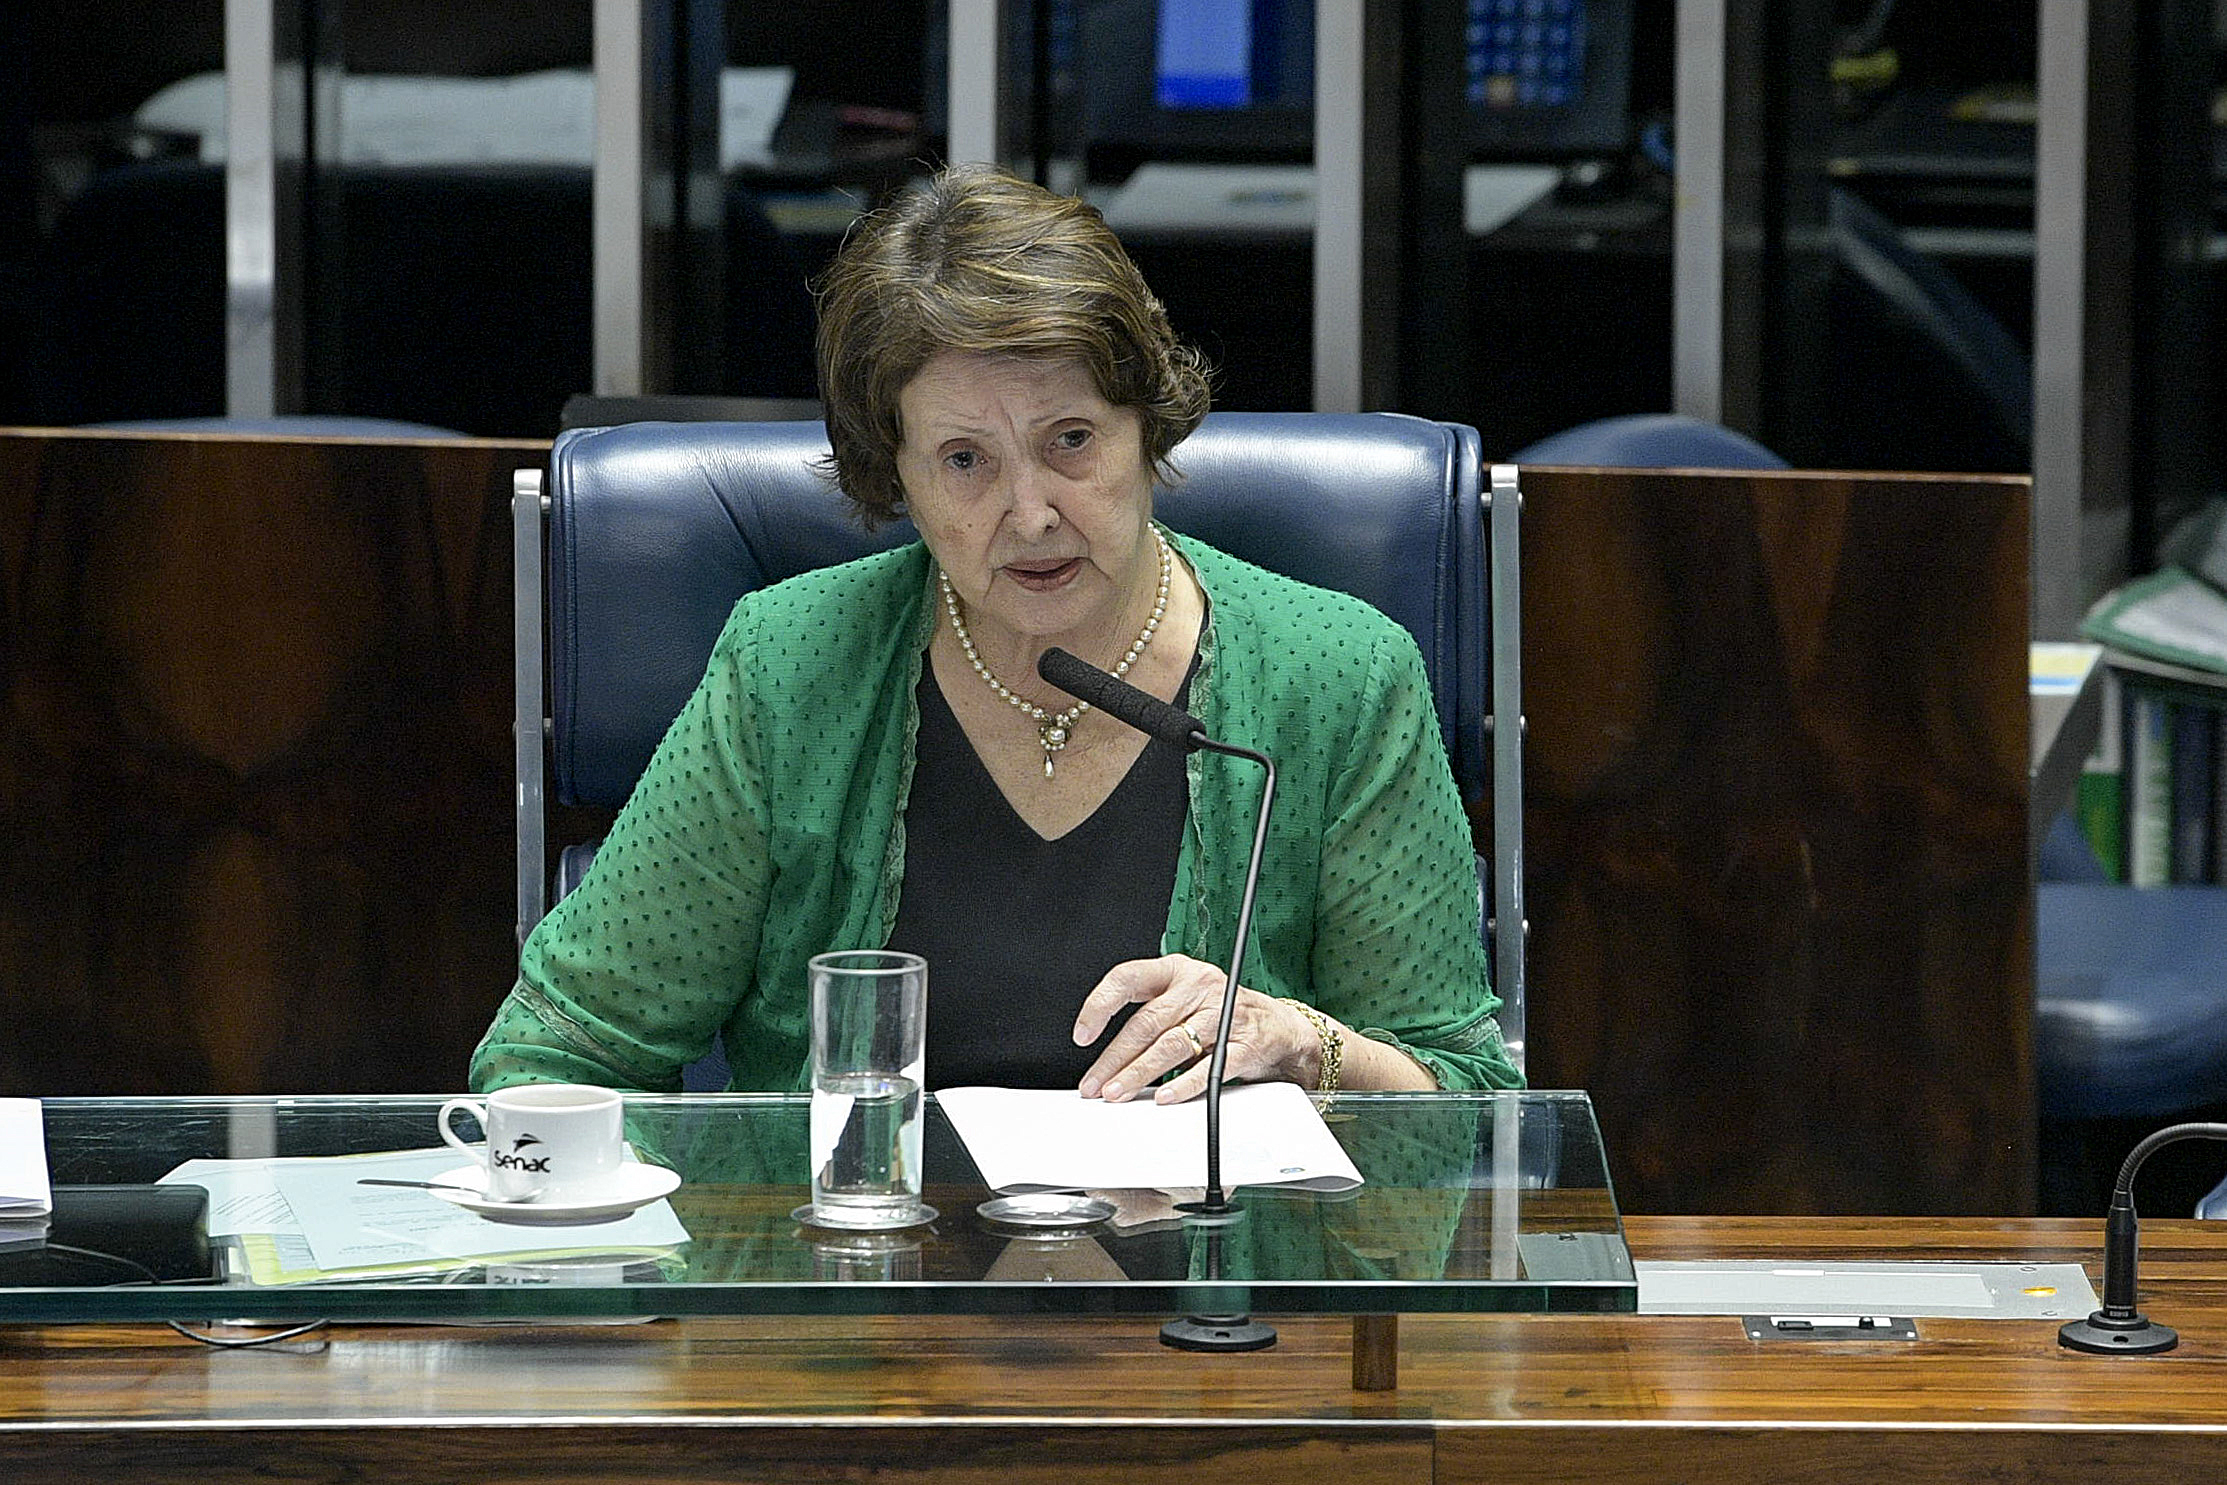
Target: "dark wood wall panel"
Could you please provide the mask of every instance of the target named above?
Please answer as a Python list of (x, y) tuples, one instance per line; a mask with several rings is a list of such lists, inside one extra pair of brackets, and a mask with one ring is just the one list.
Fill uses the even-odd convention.
[(2020, 1213), (2033, 1202), (2032, 897), (2027, 868), (2027, 482), (2022, 478), (1778, 474), (1717, 476), (1528, 470), (1523, 477), (1530, 1069), (1536, 1084), (1587, 1088), (1596, 1100), (1622, 1203), (1643, 1212)]
[[(1637, 1212), (2019, 1212), (2032, 1202), (2031, 897), (2026, 880), (2025, 481), (1969, 478), (1611, 474), (1529, 470), (1525, 484), (1532, 1075), (1541, 1084), (1589, 1088), (1598, 1103), (1622, 1200)], [(0, 1095), (449, 1089), (513, 973), (508, 486), (512, 469), (544, 458), (541, 444), (340, 442), (29, 432), (0, 437)]]
[(0, 1094), (437, 1090), (462, 1086), (467, 1053), (512, 977), (509, 555), (507, 509), (511, 470), (546, 458), (536, 443), (399, 443), (28, 432), (0, 437), (0, 1029)]

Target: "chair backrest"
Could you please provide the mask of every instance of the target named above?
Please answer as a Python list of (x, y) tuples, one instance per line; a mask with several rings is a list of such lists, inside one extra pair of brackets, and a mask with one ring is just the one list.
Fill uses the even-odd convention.
[[(555, 791), (562, 803), (612, 807), (624, 801), (673, 717), (700, 679), (712, 645), (737, 597), (773, 582), (914, 539), (908, 522), (865, 534), (815, 463), (828, 451), (821, 423), (637, 424), (565, 433), (553, 448), (549, 488), (549, 670)], [(1224, 414), (1212, 416), (1174, 456), (1184, 479), (1156, 495), (1155, 513), (1173, 527), (1265, 568), (1363, 597), (1405, 625), (1424, 652), (1457, 778), (1472, 799), (1485, 788), (1485, 574), (1475, 433), (1450, 425), (1382, 415)]]
[(1787, 461), (1750, 437), (1715, 423), (1683, 414), (1630, 414), (1601, 418), (1546, 436), (1512, 455), (1517, 464), (1575, 465), (1620, 468), (1785, 469)]
[[(555, 796), (565, 804), (612, 807), (623, 802), (696, 683), (735, 600), (762, 585), (914, 539), (905, 522), (868, 534), (856, 525), (846, 498), (819, 472), (827, 435), (818, 422), (648, 423), (564, 432), (554, 444), (544, 491), (539, 470), (520, 471), (517, 507), (520, 935), (541, 917), (549, 884), (543, 853), (543, 726)], [(1173, 457), (1184, 478), (1156, 494), (1155, 513), (1172, 528), (1279, 573), (1365, 598), (1409, 629), (1425, 657), (1454, 774), (1467, 800), (1493, 792), (1496, 842), (1491, 915), (1499, 924), (1520, 925), (1521, 728), (1491, 729), (1492, 711), (1517, 712), (1516, 499), (1497, 501), (1488, 557), (1486, 478), (1474, 429), (1391, 414), (1213, 414)], [(1521, 933), (1493, 934), (1495, 976), (1511, 1004), (1521, 992)], [(1499, 465), (1492, 482), (1513, 497), (1516, 471)], [(538, 582), (547, 580), (546, 625)]]

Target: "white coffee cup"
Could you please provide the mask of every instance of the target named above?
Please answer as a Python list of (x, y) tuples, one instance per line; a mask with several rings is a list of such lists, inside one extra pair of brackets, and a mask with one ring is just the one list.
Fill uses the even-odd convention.
[[(437, 1118), (443, 1140), (483, 1164), (487, 1194), (503, 1200), (562, 1200), (587, 1194), (618, 1170), (624, 1155), (622, 1098), (614, 1089), (574, 1084), (527, 1084), (496, 1090), (484, 1099), (456, 1098), (444, 1103)], [(452, 1114), (460, 1109), (475, 1112), (487, 1134), (484, 1148), (466, 1143), (452, 1128)]]

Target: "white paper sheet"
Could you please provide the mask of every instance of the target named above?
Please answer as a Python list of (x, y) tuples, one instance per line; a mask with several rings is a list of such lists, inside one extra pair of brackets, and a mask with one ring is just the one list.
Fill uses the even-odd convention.
[(43, 1133), (43, 1108), (36, 1099), (0, 1097), (0, 1219), (17, 1222), (45, 1218), (51, 1211), (51, 1196)]
[(1469, 166), (1464, 173), (1464, 224), (1467, 234), (1482, 237), (1494, 232), (1548, 194), (1560, 180), (1560, 170), (1553, 166), (1513, 164)]
[(319, 1269), (339, 1270), (407, 1263), (426, 1258), (479, 1258), (531, 1248), (601, 1247), (614, 1252), (679, 1244), (689, 1238), (667, 1202), (660, 1200), (617, 1220), (582, 1226), (537, 1226), (529, 1230), (488, 1221), (426, 1191), (360, 1185), (365, 1174), (390, 1179), (429, 1179), (459, 1164), (454, 1151), (445, 1148), (380, 1159), (374, 1171), (364, 1159), (293, 1162), (274, 1173), (276, 1186), (293, 1211)]
[(1163, 230), (1182, 232), (1227, 231), (1304, 234), (1313, 228), (1316, 198), (1313, 169), (1302, 165), (1202, 165), (1147, 161), (1102, 204), (1105, 221), (1114, 231)]
[(0, 1219), (15, 1222), (44, 1218), (53, 1208), (53, 1188), (47, 1184), (47, 1115), (35, 1098), (0, 1098)]
[[(1144, 1098), (1113, 1105), (1066, 1090), (1020, 1090), (978, 1087), (944, 1089), (935, 1096), (992, 1189), (1198, 1188), (1206, 1183), (1204, 1099), (1162, 1106)], [(1289, 1082), (1226, 1087), (1221, 1104), (1223, 1186), (1292, 1185), (1330, 1192), (1359, 1185), (1363, 1180), (1304, 1091)]]
[(212, 1240), (255, 1233), (299, 1236), (300, 1226), (274, 1182), (271, 1169), (276, 1160), (193, 1159), (183, 1163), (160, 1178), (163, 1184), (199, 1184), (209, 1193), (208, 1234)]
[[(1315, 227), (1317, 195), (1314, 168), (1303, 165), (1208, 165), (1147, 161), (1101, 203), (1106, 223), (1116, 231), (1231, 232), (1303, 235)], [(1560, 170), (1552, 165), (1474, 165), (1465, 169), (1463, 184), (1464, 229), (1472, 236), (1489, 235), (1547, 195), (1560, 180)]]
[[(351, 165), (424, 166), (467, 164), (592, 164), (594, 144), (593, 77), (586, 69), (555, 69), (506, 77), (478, 78), (350, 74), (338, 79), (339, 163)], [(770, 163), (772, 137), (786, 110), (795, 75), (792, 67), (723, 68), (720, 83), (721, 167)], [(136, 111), (135, 120), (142, 128), (198, 137), (202, 163), (223, 163), (227, 154), (225, 81), (222, 73), (209, 72), (182, 79), (157, 92)]]

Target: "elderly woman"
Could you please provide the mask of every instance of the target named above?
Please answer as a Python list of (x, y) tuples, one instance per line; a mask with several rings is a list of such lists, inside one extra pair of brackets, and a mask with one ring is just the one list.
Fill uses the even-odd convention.
[(475, 1087), (546, 1078), (665, 1090), (722, 1034), (737, 1089), (798, 1090), (808, 1081), (807, 960), (828, 949), (886, 946), (924, 954), (931, 977), (927, 1070), (931, 1085), (1074, 1086), (1086, 1097), (1182, 1099), (1202, 1092), (1218, 1010), (1260, 780), (1255, 772), (1156, 742), (1042, 683), (1036, 660), (1057, 645), (1198, 716), (1210, 734), (1275, 756), (1281, 780), (1226, 1068), (1231, 1078), (1377, 1090), (1513, 1085), (1477, 931), (1474, 861), (1419, 655), (1406, 631), (1365, 604), (1263, 572), (1152, 522), (1153, 486), (1208, 407), (1204, 372), (1095, 210), (985, 167), (951, 169), (865, 221), (824, 279), (818, 357), (836, 477), (867, 523), (909, 516), (920, 541), (747, 595), (735, 608), (707, 669), (579, 888), (552, 910), (525, 945), (519, 979), (473, 1059)]

